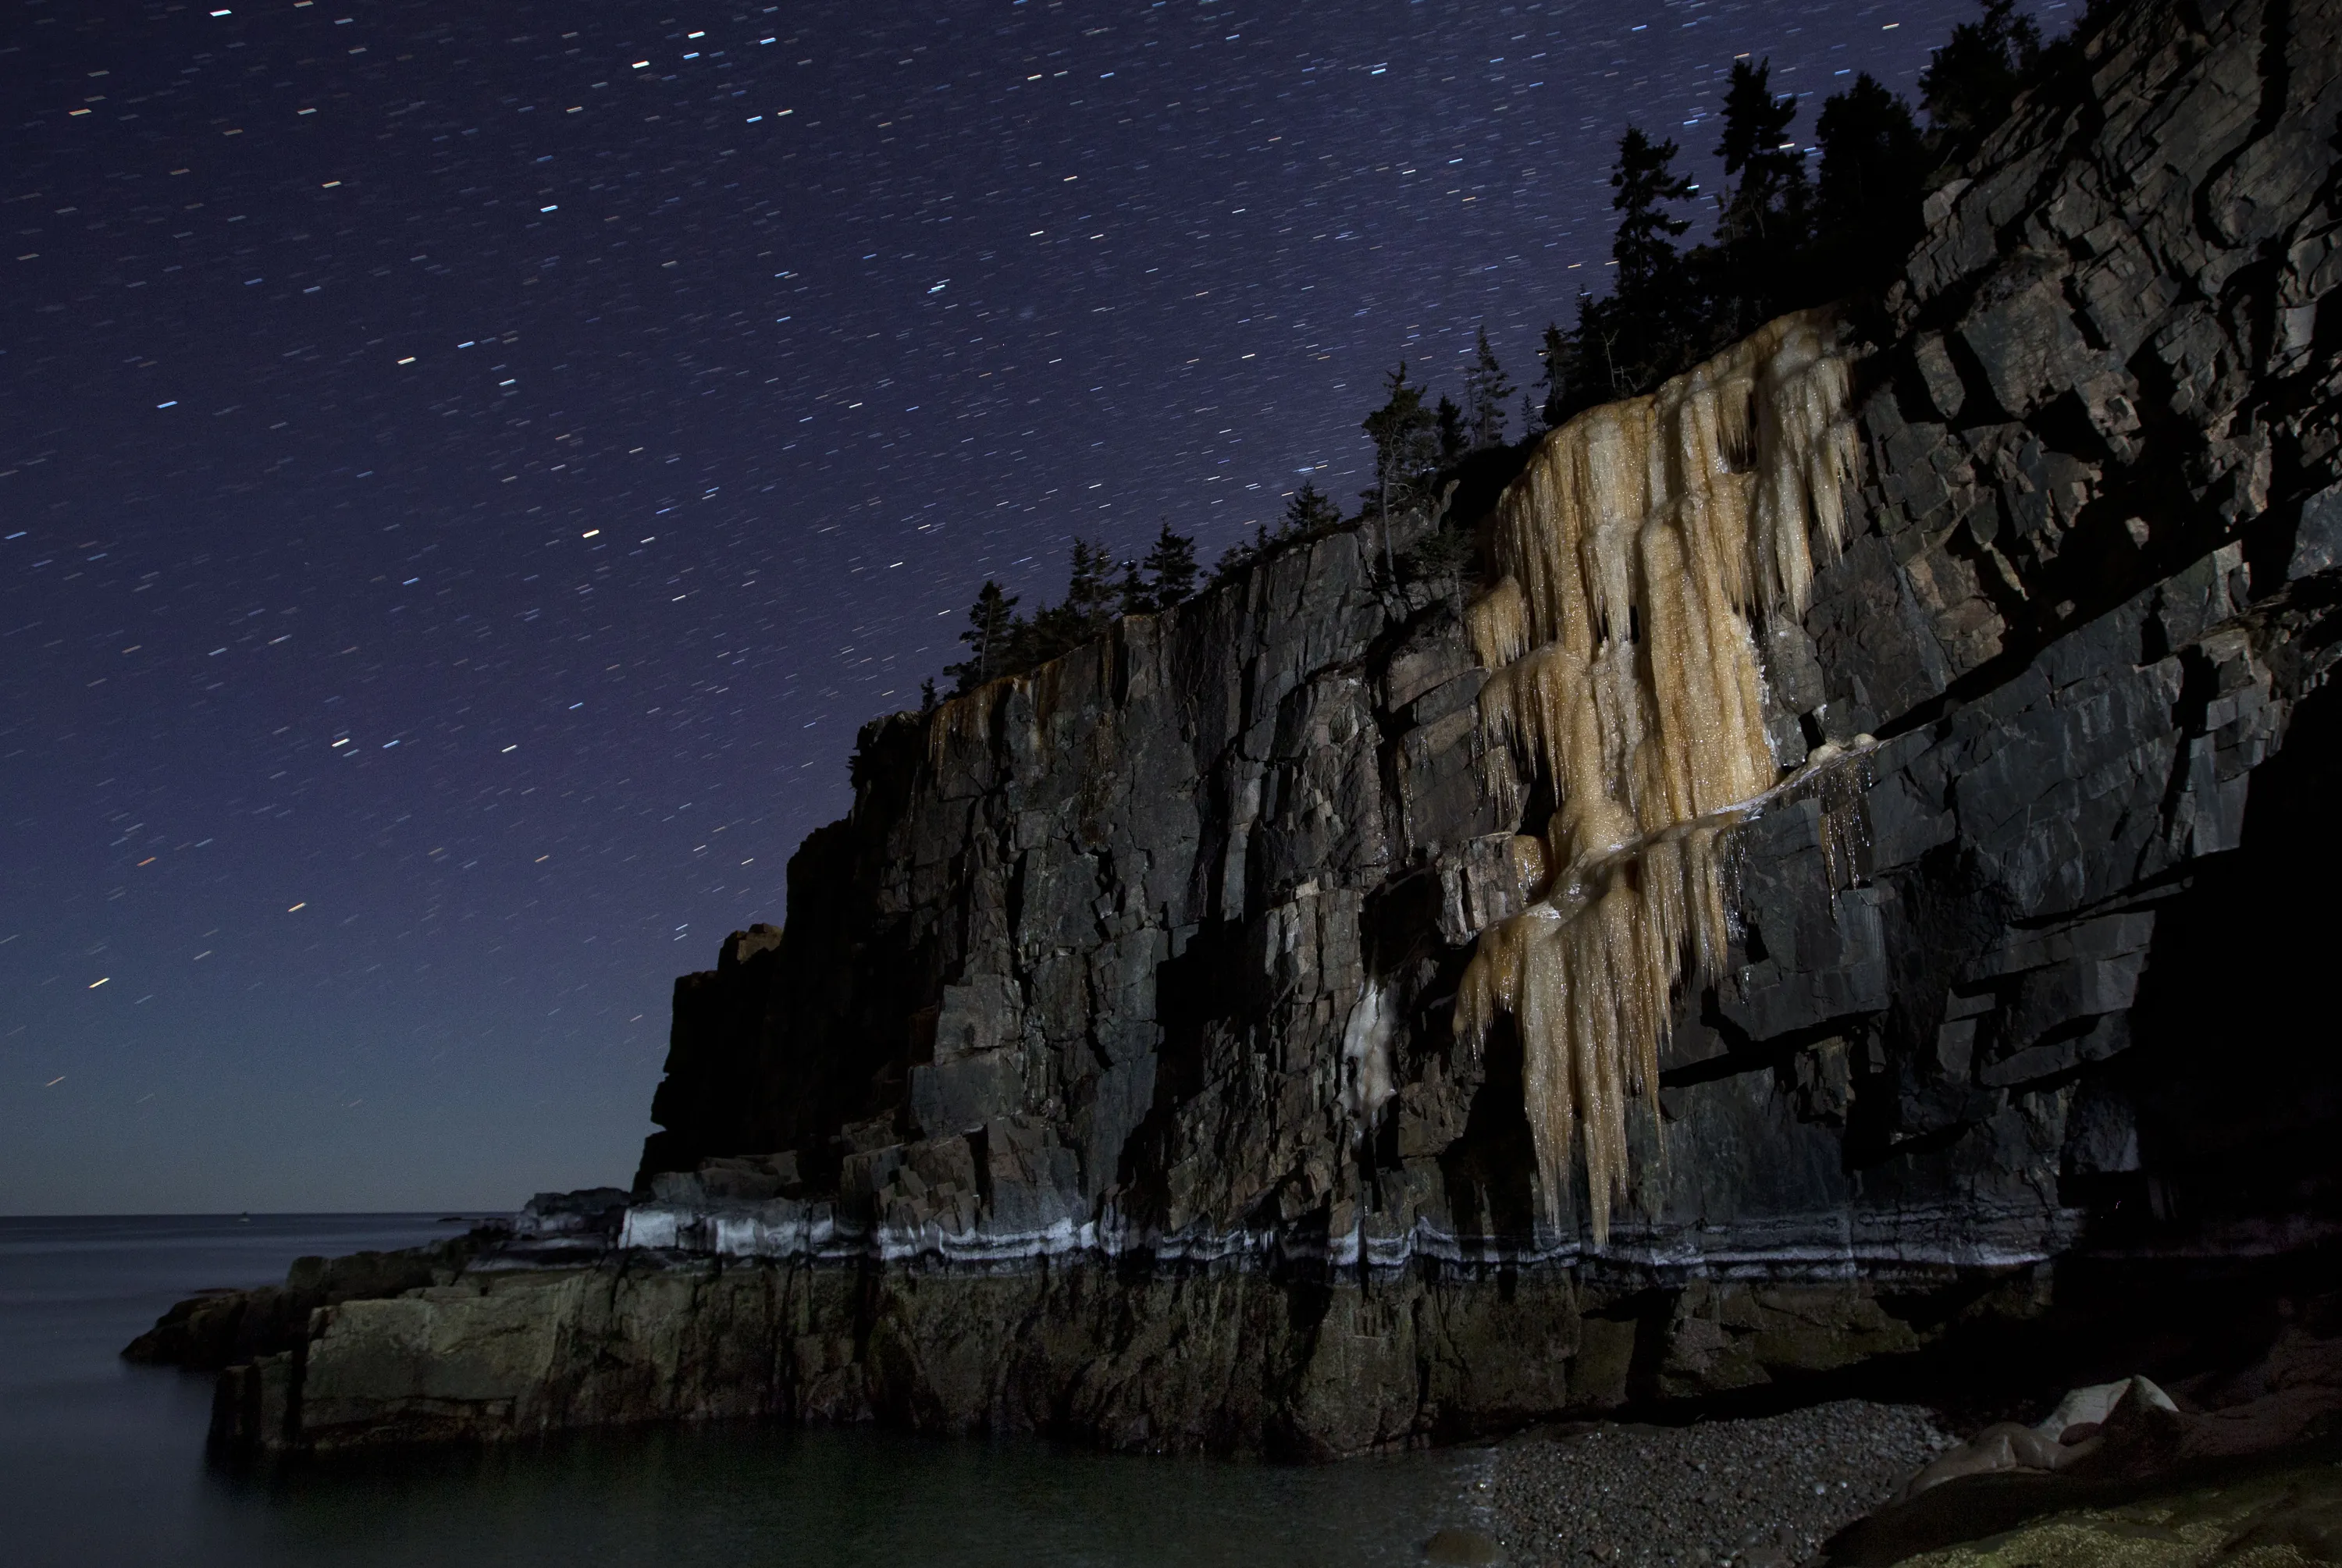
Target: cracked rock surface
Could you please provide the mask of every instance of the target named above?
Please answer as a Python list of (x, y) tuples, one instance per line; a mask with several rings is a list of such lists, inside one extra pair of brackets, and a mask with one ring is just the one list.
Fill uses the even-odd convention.
[(221, 1410), (225, 1437), (293, 1447), (730, 1415), (1055, 1434), (1115, 1447), (1331, 1456), (1791, 1383), (2052, 1311), (2097, 1258), (2236, 1259), (2342, 1237), (2342, 1112), (2329, 1046), (2342, 757), (2342, 0), (2146, 0), (2096, 10), (2076, 69), (2028, 96), (1928, 205), (1928, 229), (1886, 296), (1842, 315), (1861, 461), (1844, 554), (1817, 573), (1809, 610), (1761, 626), (1773, 759), (1786, 771), (1828, 745), (1860, 753), (1852, 799), (1786, 801), (1735, 832), (1734, 942), (1713, 983), (1679, 997), (1657, 1084), (1627, 1116), (1629, 1183), (1596, 1245), (1577, 1178), (1554, 1222), (1540, 1221), (1518, 1032), (1459, 1043), (1453, 1002), (1481, 933), (1532, 897), (1514, 842), (1556, 804), (1484, 731), (1463, 606), (1486, 585), (1463, 546), (1525, 454), (1482, 454), (1450, 516), (1320, 530), (1165, 614), (1136, 615), (1041, 669), (861, 732), (851, 814), (811, 835), (789, 863), (789, 926), (735, 933), (712, 968), (677, 982), (671, 1047), (632, 1197), (606, 1233), (552, 1206), (455, 1281), (387, 1300), (248, 1314), (290, 1343), (204, 1330), (249, 1363)]

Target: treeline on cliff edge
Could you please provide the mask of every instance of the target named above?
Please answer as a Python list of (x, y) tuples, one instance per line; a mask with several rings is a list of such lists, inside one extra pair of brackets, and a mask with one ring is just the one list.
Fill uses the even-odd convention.
[[(1482, 454), (1521, 448), (1589, 406), (1647, 392), (1781, 314), (1832, 301), (1875, 302), (1919, 237), (1925, 195), (1947, 181), (2020, 96), (2063, 73), (2118, 0), (2095, 0), (2070, 35), (2049, 43), (2011, 0), (1984, 0), (1979, 16), (1957, 25), (1918, 79), (1924, 128), (1910, 105), (1866, 73), (1822, 104), (1810, 148), (1794, 135), (1798, 95), (1772, 93), (1768, 60), (1733, 62), (1716, 147), (1729, 183), (1712, 195), (1711, 237), (1684, 252), (1675, 245), (1692, 225), (1676, 212), (1702, 193), (1674, 164), (1682, 148), (1627, 125), (1609, 176), (1618, 219), (1610, 256), (1617, 276), (1606, 296), (1580, 288), (1572, 325), (1546, 325), (1538, 353), (1542, 371), (1533, 390), (1515, 387), (1481, 330), (1457, 400), (1409, 379), (1405, 361), (1386, 375), (1384, 402), (1360, 423), (1375, 451), (1374, 475), (1351, 519), (1309, 481), (1294, 492), (1279, 522), (1223, 554), (1210, 582), (1224, 582), (1259, 560), (1354, 523), (1372, 521), (1383, 529), (1385, 570), (1395, 578), (1453, 574), (1470, 552), (1460, 534), (1437, 531), (1398, 557), (1388, 547), (1390, 515), (1427, 505)], [(1032, 669), (1099, 635), (1117, 615), (1166, 609), (1196, 592), (1195, 544), (1165, 523), (1146, 558), (1116, 564), (1105, 545), (1076, 537), (1065, 598), (1019, 615), (1018, 598), (987, 579), (959, 636), (968, 656), (945, 668), (956, 694)], [(923, 707), (939, 700), (932, 679), (923, 684)], [(1506, 440), (1515, 413), (1522, 434)]]

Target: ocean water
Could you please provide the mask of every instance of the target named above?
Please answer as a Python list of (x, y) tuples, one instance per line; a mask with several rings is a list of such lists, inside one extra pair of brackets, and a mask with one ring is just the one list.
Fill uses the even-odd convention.
[(211, 1378), (121, 1363), (118, 1349), (175, 1301), (201, 1287), (276, 1283), (295, 1256), (413, 1244), (448, 1233), (428, 1215), (0, 1219), (0, 1560), (21, 1568), (63, 1565), (403, 1565), (793, 1564), (1337, 1565), (1421, 1563), (1423, 1542), (1439, 1526), (1483, 1523), (1472, 1497), (1486, 1455), (1455, 1450), (1306, 1468), (1096, 1454), (1032, 1443), (954, 1442), (867, 1431), (796, 1433), (763, 1428), (677, 1428), (583, 1434), (491, 1449), (426, 1450), (268, 1464), (231, 1463), (205, 1453)]

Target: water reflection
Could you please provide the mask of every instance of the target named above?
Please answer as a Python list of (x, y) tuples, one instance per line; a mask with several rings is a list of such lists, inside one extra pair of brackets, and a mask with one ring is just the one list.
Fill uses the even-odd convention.
[(491, 1450), (429, 1450), (266, 1464), (207, 1462), (203, 1452), (210, 1380), (121, 1363), (115, 1352), (175, 1299), (203, 1286), (273, 1283), (297, 1254), (412, 1244), (447, 1233), (430, 1215), (0, 1221), (0, 1513), (11, 1564), (167, 1564), (174, 1568), (465, 1563), (467, 1568), (560, 1563), (823, 1564), (1359, 1564), (1419, 1563), (1421, 1543), (1438, 1524), (1475, 1522), (1469, 1492), (1484, 1463), (1472, 1453), (1422, 1453), (1312, 1469), (1098, 1454), (1028, 1443), (947, 1442), (866, 1431), (797, 1433), (732, 1427), (593, 1433)]
[(568, 1563), (735, 1564), (1359, 1564), (1421, 1562), (1421, 1543), (1436, 1523), (1472, 1518), (1466, 1493), (1481, 1470), (1476, 1454), (1413, 1455), (1311, 1469), (1202, 1461), (1101, 1455), (1026, 1443), (951, 1442), (861, 1430), (792, 1433), (749, 1427), (585, 1434), (509, 1449), (342, 1457), (215, 1476), (251, 1514), (262, 1561), (403, 1564), (436, 1560), (458, 1543), (466, 1564)]

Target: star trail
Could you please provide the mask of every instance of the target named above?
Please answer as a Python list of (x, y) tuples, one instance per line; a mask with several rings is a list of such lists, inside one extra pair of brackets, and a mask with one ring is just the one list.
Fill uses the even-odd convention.
[(1450, 392), (1483, 325), (1516, 384), (1534, 381), (1536, 333), (1605, 281), (1613, 144), (1629, 119), (1682, 144), (1692, 177), (1715, 188), (1714, 117), (1735, 55), (1769, 57), (1775, 89), (1808, 95), (1797, 131), (1859, 70), (1904, 93), (1967, 4), (1057, 3), (676, 7), (273, 0), (265, 5), (15, 4), (0, 40), (0, 1206), (18, 1212), (510, 1205), (533, 1188), (624, 1179), (664, 1054), (669, 985), (736, 926), (785, 916), (785, 863), (804, 834), (843, 811), (853, 734), (955, 659), (967, 602), (986, 575), (1034, 601), (1057, 594), (1076, 534), (1133, 556), (1166, 520), (1214, 560), (1309, 479), (1351, 505), (1370, 464), (1358, 422), (1398, 359)]

